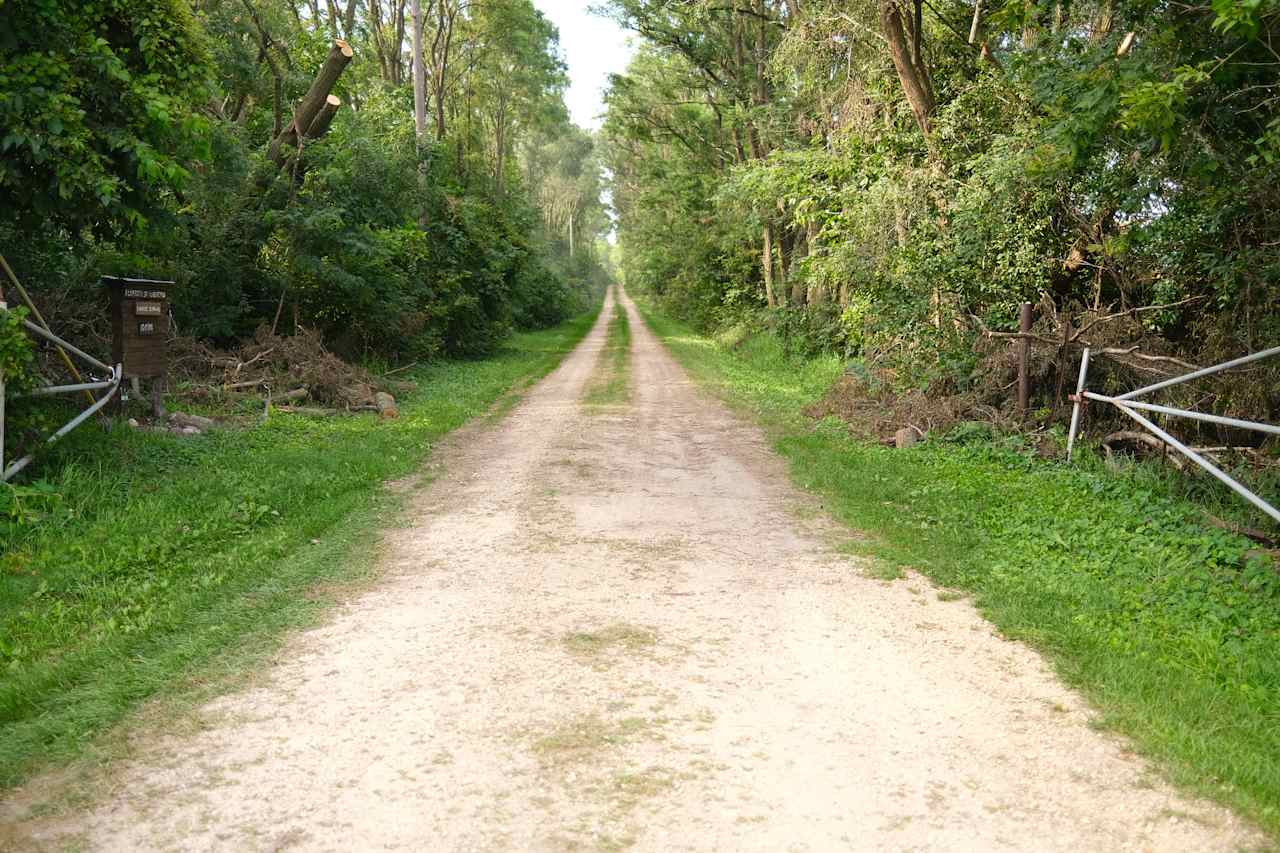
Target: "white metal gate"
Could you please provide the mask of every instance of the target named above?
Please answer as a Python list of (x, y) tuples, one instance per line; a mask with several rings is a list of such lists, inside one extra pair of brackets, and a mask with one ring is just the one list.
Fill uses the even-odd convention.
[(1280, 346), (1259, 352), (1159, 382), (1113, 397), (1085, 390), (1090, 354), (1088, 347), (1083, 351), (1076, 393), (1070, 396), (1074, 403), (1068, 439), (1068, 459), (1071, 458), (1082, 405), (1087, 400), (1103, 402), (1114, 406), (1173, 448), (1191, 460), (1280, 524), (1280, 510), (1238, 482), (1203, 456), (1174, 437), (1139, 412), (1144, 411), (1180, 417), (1277, 435), (1280, 435), (1280, 426), (1186, 410), (1145, 402), (1137, 398), (1159, 390), (1224, 371), (1280, 354)]
[[(92, 404), (47, 438), (45, 444), (53, 444), (106, 406), (119, 390), (122, 377), (122, 365), (111, 366), (97, 359), (31, 321), (24, 319), (22, 324), (34, 334), (46, 340), (100, 372), (107, 378), (67, 385), (49, 386), (36, 389), (30, 396), (41, 396), (88, 391), (105, 391)], [(0, 482), (7, 481), (30, 464), (35, 455), (30, 453), (14, 461), (6, 467), (4, 457), (4, 431), (5, 423), (4, 376), (0, 371)], [(7, 313), (9, 309), (5, 302), (0, 302), (0, 310)]]

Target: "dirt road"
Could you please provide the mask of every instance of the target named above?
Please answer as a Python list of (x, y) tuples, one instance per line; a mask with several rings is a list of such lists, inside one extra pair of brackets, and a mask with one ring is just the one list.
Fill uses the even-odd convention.
[(945, 600), (922, 578), (880, 582), (835, 548), (841, 536), (789, 482), (758, 432), (697, 391), (620, 295), (631, 320), (631, 398), (604, 408), (580, 404), (604, 343), (609, 305), (589, 338), (502, 422), (461, 432), (436, 458), (444, 473), (417, 498), (407, 526), (388, 533), (383, 580), (336, 611), (326, 625), (291, 639), (261, 682), (203, 708), (204, 730), (157, 738), (115, 768), (101, 800), (78, 812), (30, 820), (20, 828), (32, 845), (74, 843), (88, 849), (543, 850), (607, 849), (668, 850), (1234, 850), (1260, 840), (1229, 812), (1176, 794), (1118, 741), (1088, 728), (1088, 713), (1027, 648), (999, 639), (965, 602)]

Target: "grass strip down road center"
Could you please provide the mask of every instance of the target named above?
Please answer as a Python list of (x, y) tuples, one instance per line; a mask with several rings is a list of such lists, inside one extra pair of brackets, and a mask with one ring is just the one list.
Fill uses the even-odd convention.
[(799, 485), (824, 497), (824, 505), (838, 520), (870, 536), (851, 540), (849, 550), (873, 558), (872, 575), (890, 577), (909, 566), (945, 587), (970, 595), (983, 613), (1010, 639), (1022, 640), (1043, 653), (1065, 681), (1082, 692), (1099, 712), (1095, 725), (1122, 733), (1180, 784), (1232, 807), (1276, 836), (1280, 833), (1280, 570), (1250, 555), (1250, 541), (1198, 522), (1196, 509), (1163, 493), (1159, 482), (1109, 471), (1098, 461), (1046, 462), (1016, 440), (965, 445), (929, 441), (905, 451), (859, 442), (834, 418), (814, 422), (801, 411), (824, 394), (845, 367), (834, 355), (806, 361), (786, 356), (776, 338), (758, 334), (729, 350), (640, 301), (644, 319), (689, 372), (764, 425)]
[(551, 371), (591, 328), (595, 317), (588, 313), (549, 330), (515, 335), (498, 354), (485, 360), (434, 363), (410, 375), (419, 389), (400, 400), (400, 419), (382, 421), (371, 415), (319, 418), (280, 414), (246, 430), (217, 430), (192, 438), (118, 428), (109, 435), (93, 429), (78, 431), (56, 458), (44, 462), (44, 480), (11, 494), (6, 546), (0, 556), (0, 787), (12, 786), (49, 761), (62, 761), (84, 752), (111, 725), (154, 695), (197, 698), (269, 653), (285, 630), (314, 621), (340, 585), (369, 574), (378, 535), (404, 498), (384, 483), (419, 471), (435, 440)]
[(615, 302), (612, 316), (609, 320), (605, 345), (585, 393), (583, 401), (589, 410), (596, 411), (609, 406), (627, 402), (630, 388), (630, 330), (627, 315), (620, 302)]

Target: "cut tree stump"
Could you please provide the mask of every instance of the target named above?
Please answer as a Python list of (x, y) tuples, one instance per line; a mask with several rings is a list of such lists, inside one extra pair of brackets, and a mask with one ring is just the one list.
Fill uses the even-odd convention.
[(279, 166), (283, 166), (286, 160), (286, 147), (297, 149), (300, 139), (316, 139), (327, 130), (341, 102), (331, 92), (338, 79), (353, 57), (354, 52), (348, 43), (340, 39), (336, 39), (310, 88), (300, 101), (292, 119), (282, 132), (269, 144), (268, 155)]
[(391, 394), (384, 392), (378, 392), (375, 396), (375, 404), (379, 413), (380, 417), (386, 419), (397, 418), (399, 414), (395, 399)]
[(304, 399), (309, 395), (309, 390), (304, 387), (291, 390), (272, 397), (272, 402), (279, 402)]
[(337, 96), (330, 94), (319, 112), (309, 126), (305, 134), (306, 140), (313, 140), (322, 137), (328, 130), (342, 102)]

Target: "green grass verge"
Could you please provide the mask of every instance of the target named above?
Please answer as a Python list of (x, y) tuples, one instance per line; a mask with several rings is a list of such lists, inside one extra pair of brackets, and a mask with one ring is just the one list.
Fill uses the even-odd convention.
[(1196, 523), (1197, 509), (1172, 497), (1156, 478), (1112, 473), (1088, 458), (1074, 466), (1044, 462), (1012, 440), (1002, 446), (925, 443), (905, 452), (859, 442), (835, 419), (816, 422), (801, 415), (802, 408), (822, 395), (843, 369), (839, 359), (792, 360), (770, 336), (752, 337), (730, 352), (642, 303), (644, 319), (691, 374), (764, 424), (798, 484), (824, 496), (826, 506), (840, 521), (871, 535), (867, 551), (887, 568), (909, 565), (951, 589), (963, 590), (1006, 636), (1026, 642), (1044, 653), (1064, 680), (1077, 688), (1098, 708), (1100, 725), (1124, 734), (1175, 781), (1233, 807), (1274, 835), (1280, 834), (1280, 572), (1260, 559), (1247, 558), (1248, 540)]
[(625, 403), (629, 397), (630, 389), (630, 330), (627, 315), (620, 303), (615, 303), (614, 311), (607, 328), (607, 337), (604, 349), (583, 397), (584, 404), (590, 409)]
[(9, 513), (6, 547), (0, 557), (0, 786), (13, 786), (40, 766), (79, 755), (114, 723), (154, 695), (198, 692), (202, 683), (223, 681), (273, 649), (284, 630), (313, 621), (343, 583), (369, 576), (378, 531), (394, 521), (403, 495), (382, 485), (419, 469), (435, 440), (488, 409), (508, 390), (546, 374), (580, 341), (595, 320), (588, 314), (546, 331), (516, 335), (498, 355), (481, 361), (435, 363), (412, 376), (420, 387), (400, 401), (401, 418), (382, 422), (372, 415), (313, 419), (281, 414), (252, 429), (183, 437), (118, 429), (109, 436), (92, 429), (81, 430), (56, 457), (42, 462), (45, 479), (18, 491), (1, 485)]

